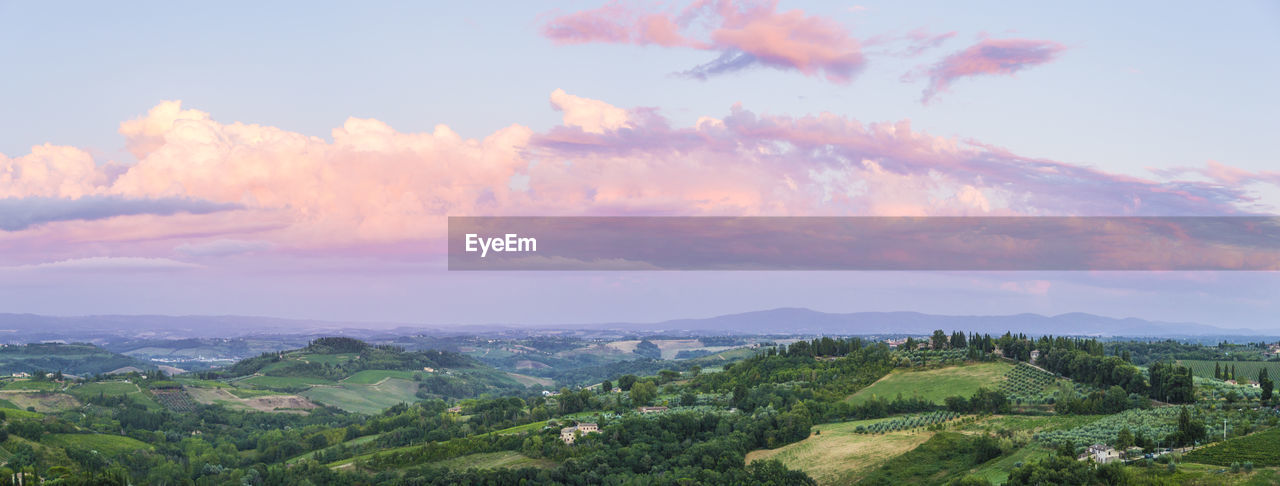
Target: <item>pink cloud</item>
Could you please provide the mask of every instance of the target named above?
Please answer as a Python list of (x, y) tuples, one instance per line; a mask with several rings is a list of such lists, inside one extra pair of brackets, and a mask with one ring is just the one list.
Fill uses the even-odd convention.
[[(923, 93), (922, 102), (926, 104), (938, 93), (948, 91), (951, 84), (958, 79), (984, 75), (1012, 75), (1021, 70), (1053, 61), (1066, 47), (1053, 41), (1021, 39), (986, 39), (961, 51), (951, 54), (937, 63), (922, 70), (929, 77), (929, 82)], [(904, 77), (904, 82), (916, 78), (917, 73), (910, 73)]]
[(1165, 169), (1148, 168), (1154, 173), (1163, 177), (1171, 178), (1180, 176), (1189, 173), (1195, 173), (1209, 179), (1217, 184), (1229, 186), (1237, 186), (1254, 183), (1266, 183), (1280, 187), (1280, 171), (1252, 171), (1227, 165), (1210, 159), (1204, 167), (1176, 167)]
[[(757, 66), (798, 71), (809, 76), (822, 76), (832, 82), (847, 83), (861, 70), (865, 62), (859, 43), (840, 25), (828, 19), (807, 15), (801, 10), (778, 12), (776, 1), (754, 3), (725, 0), (714, 1), (698, 0), (679, 12), (651, 12), (614, 2), (599, 8), (556, 17), (544, 26), (543, 34), (557, 43), (573, 44), (594, 42), (691, 48), (721, 53), (716, 59), (682, 73), (699, 79)], [(710, 25), (707, 33), (696, 28), (704, 24)]]
[[(269, 126), (219, 122), (208, 114), (166, 102), (121, 130), (142, 159), (124, 168), (96, 164), (82, 149), (43, 145), (18, 158), (0, 157), (0, 197), (82, 199), (90, 196), (122, 201), (195, 200), (229, 209), (203, 214), (188, 212), (104, 215), (91, 220), (57, 219), (0, 232), (0, 265), (107, 256), (195, 258), (199, 255), (243, 253), (397, 255), (436, 251), (448, 215), (952, 215), (1209, 215), (1238, 213), (1250, 197), (1232, 185), (1157, 182), (1049, 160), (1023, 157), (991, 144), (932, 135), (912, 128), (910, 121), (868, 123), (827, 113), (797, 117), (757, 114), (737, 105), (721, 118), (704, 116), (691, 126), (675, 126), (655, 109), (626, 109), (556, 90), (550, 97), (551, 107), (561, 112), (564, 124), (540, 133), (515, 124), (478, 139), (463, 138), (443, 124), (425, 133), (404, 133), (378, 120), (350, 118), (326, 140)], [(245, 248), (229, 242), (254, 242)]]

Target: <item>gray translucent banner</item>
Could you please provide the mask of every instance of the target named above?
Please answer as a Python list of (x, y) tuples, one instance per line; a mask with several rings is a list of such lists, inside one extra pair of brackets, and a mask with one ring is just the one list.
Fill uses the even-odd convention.
[(1252, 217), (449, 217), (449, 270), (933, 270), (937, 271), (1190, 270), (1280, 271), (1280, 217)]

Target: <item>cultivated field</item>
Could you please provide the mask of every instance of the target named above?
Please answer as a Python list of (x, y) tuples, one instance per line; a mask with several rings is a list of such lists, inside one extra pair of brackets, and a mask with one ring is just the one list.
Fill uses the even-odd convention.
[(429, 463), (433, 466), (459, 470), (464, 470), (472, 468), (481, 469), (516, 468), (524, 468), (528, 467), (539, 468), (554, 468), (558, 463), (549, 459), (534, 459), (513, 451), (500, 452), (472, 454), (437, 462)]
[(346, 382), (331, 386), (316, 386), (302, 394), (310, 400), (353, 412), (370, 414), (374, 414), (399, 403), (412, 403), (418, 401), (416, 394), (419, 384), (410, 380), (395, 378), (386, 378), (373, 385), (364, 385)]
[(1251, 383), (1256, 382), (1260, 370), (1265, 366), (1273, 381), (1280, 380), (1280, 362), (1274, 361), (1263, 362), (1259, 361), (1223, 361), (1201, 360), (1179, 360), (1178, 363), (1191, 368), (1195, 376), (1212, 379), (1216, 363), (1228, 368), (1234, 366), (1238, 380), (1242, 383), (1246, 380)]
[(243, 383), (266, 388), (296, 388), (317, 385), (331, 384), (332, 382), (321, 378), (303, 377), (255, 376), (241, 381)]
[(38, 412), (44, 413), (59, 412), (76, 408), (82, 405), (74, 396), (62, 393), (26, 392), (0, 392), (0, 397), (22, 409), (33, 407)]
[(186, 391), (194, 401), (206, 404), (220, 404), (234, 409), (270, 412), (275, 411), (288, 411), (295, 412), (313, 408), (317, 406), (305, 398), (295, 395), (276, 394), (246, 398), (238, 397), (226, 388), (187, 387)]
[(92, 450), (109, 457), (118, 456), (140, 450), (150, 450), (154, 448), (150, 445), (129, 437), (103, 434), (49, 434), (42, 438), (40, 442), (60, 447), (73, 447)]
[(811, 435), (808, 439), (776, 449), (753, 451), (746, 456), (747, 463), (757, 460), (776, 459), (782, 461), (788, 467), (803, 470), (815, 479), (819, 484), (828, 485), (853, 484), (868, 472), (895, 456), (907, 452), (930, 438), (934, 434), (928, 431), (902, 432), (874, 435), (856, 433), (855, 429), (860, 426), (866, 427), (887, 419), (875, 419), (819, 425), (813, 428), (821, 434)]
[(123, 395), (129, 397), (132, 401), (145, 407), (149, 410), (157, 410), (161, 408), (160, 404), (145, 393), (135, 384), (122, 381), (114, 382), (92, 382), (68, 388), (67, 392), (81, 401), (85, 401), (98, 396), (119, 396)]
[(364, 385), (370, 385), (375, 384), (385, 379), (394, 378), (406, 380), (412, 380), (413, 376), (415, 372), (411, 371), (385, 370), (365, 370), (356, 373), (342, 380), (341, 383), (346, 383)]
[(939, 403), (947, 397), (956, 395), (969, 396), (981, 386), (995, 390), (1004, 379), (1004, 375), (1014, 366), (1004, 362), (990, 362), (918, 371), (897, 369), (864, 389), (860, 390), (848, 399), (853, 403), (862, 403), (874, 397), (891, 400), (900, 394), (904, 397), (917, 397)]
[(555, 384), (554, 380), (547, 378), (534, 377), (532, 376), (508, 372), (507, 375), (514, 379), (521, 384), (528, 387), (535, 386), (553, 387)]

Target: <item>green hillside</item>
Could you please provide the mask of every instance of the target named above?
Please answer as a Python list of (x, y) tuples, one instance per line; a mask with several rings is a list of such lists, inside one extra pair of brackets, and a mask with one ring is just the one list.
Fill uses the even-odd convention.
[(0, 346), (0, 376), (21, 372), (54, 371), (77, 375), (90, 375), (109, 372), (117, 369), (131, 366), (143, 369), (155, 369), (151, 364), (89, 344), (60, 344), (46, 343), (36, 344)]
[(900, 395), (905, 398), (918, 398), (940, 404), (945, 397), (959, 395), (968, 396), (981, 387), (995, 389), (1003, 383), (1006, 373), (1013, 369), (1013, 365), (1003, 362), (987, 362), (923, 370), (897, 369), (870, 386), (862, 389), (850, 397), (849, 401), (854, 404), (861, 404), (874, 397), (891, 400)]

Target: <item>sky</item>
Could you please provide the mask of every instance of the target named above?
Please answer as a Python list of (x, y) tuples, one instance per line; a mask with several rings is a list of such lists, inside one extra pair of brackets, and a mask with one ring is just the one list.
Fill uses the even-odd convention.
[(51, 314), (244, 314), (334, 320), (450, 324), (650, 321), (794, 306), (833, 312), (913, 310), (940, 314), (1091, 313), (1280, 331), (1280, 277), (1267, 272), (447, 272), (444, 261), (445, 217), (522, 215), (795, 216), (1163, 216), (1276, 214), (1280, 205), (1280, 161), (1275, 148), (1280, 8), (1275, 2), (1151, 2), (1047, 4), (994, 2), (565, 2), (451, 3), (225, 2), (202, 4), (0, 2), (0, 246), (0, 311)]

